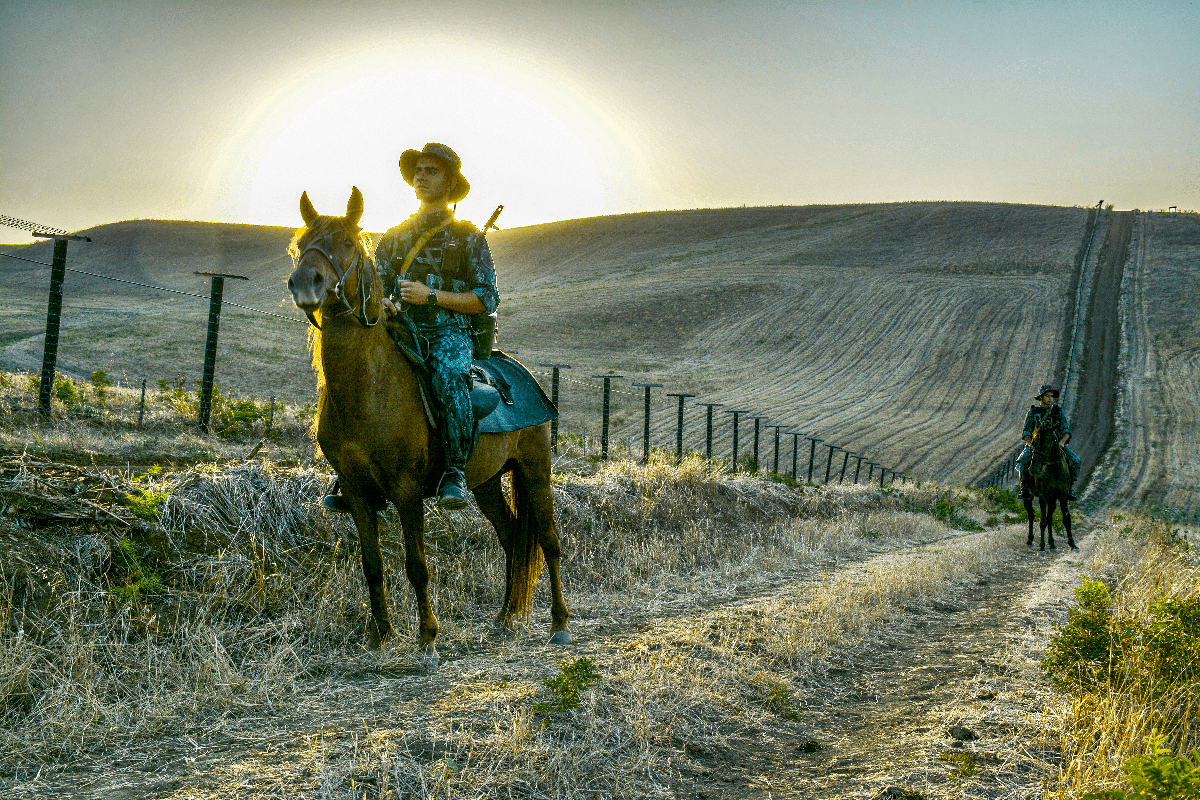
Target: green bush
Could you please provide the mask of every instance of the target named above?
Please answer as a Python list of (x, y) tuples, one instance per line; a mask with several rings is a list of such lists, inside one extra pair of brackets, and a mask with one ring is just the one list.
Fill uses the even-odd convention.
[(106, 404), (107, 389), (113, 385), (113, 381), (108, 376), (106, 372), (102, 369), (97, 369), (91, 375), (91, 380), (98, 404), (102, 407)]
[(1122, 772), (1126, 773), (1129, 790), (1108, 790), (1098, 793), (1089, 793), (1084, 795), (1085, 800), (1193, 800), (1200, 797), (1200, 751), (1193, 751), (1190, 758), (1186, 756), (1176, 757), (1165, 745), (1165, 737), (1156, 731), (1145, 739), (1150, 751), (1148, 755), (1131, 758), (1122, 767)]
[(124, 605), (137, 606), (143, 603), (148, 596), (158, 591), (161, 587), (161, 578), (156, 572), (145, 565), (139, 556), (133, 542), (123, 537), (111, 550), (111, 562), (108, 574), (110, 589), (113, 595)]
[(1114, 624), (1111, 613), (1112, 600), (1107, 586), (1101, 582), (1081, 576), (1081, 585), (1074, 590), (1078, 604), (1070, 610), (1067, 623), (1052, 638), (1041, 667), (1050, 677), (1057, 690), (1074, 693), (1093, 688), (1099, 683), (1107, 683), (1112, 676), (1115, 659), (1119, 658), (1119, 645), (1114, 634)]
[(1023, 513), (1023, 507), (1013, 490), (992, 486), (984, 489), (982, 493), (991, 510), (1003, 510), (1019, 514)]
[(74, 384), (69, 378), (61, 377), (56, 383), (54, 389), (54, 396), (65, 406), (69, 408), (73, 406), (78, 402), (79, 396)]
[(535, 704), (534, 711), (547, 717), (558, 711), (570, 710), (578, 706), (581, 692), (586, 691), (600, 682), (601, 676), (594, 670), (594, 662), (584, 656), (573, 661), (566, 659), (559, 662), (560, 674), (552, 678), (543, 679), (543, 683), (552, 693), (551, 700)]

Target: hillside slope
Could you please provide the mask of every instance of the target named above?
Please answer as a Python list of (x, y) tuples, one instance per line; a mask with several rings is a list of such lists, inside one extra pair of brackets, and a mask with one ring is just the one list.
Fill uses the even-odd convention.
[[(642, 396), (629, 382), (662, 382), (653, 397), (653, 443), (674, 446), (675, 402), (662, 393), (683, 392), (767, 417), (760, 422), (791, 426), (918, 477), (950, 481), (973, 481), (1013, 447), (1031, 390), (1056, 376), (1076, 258), (1088, 215), (1085, 209), (974, 203), (915, 203), (679, 211), (592, 218), (491, 233), (502, 297), (499, 343), (546, 378), (543, 363), (568, 363), (562, 394), (563, 430), (599, 435), (599, 372), (616, 372), (613, 438), (640, 447)], [(288, 228), (138, 221), (95, 228), (92, 244), (72, 245), (68, 266), (207, 296), (208, 281), (192, 271), (233, 271), (251, 280), (227, 282), (225, 299), (296, 318), (286, 298)], [(153, 292), (70, 273), (60, 356), (65, 373), (84, 375), (99, 367), (128, 381), (166, 377), (194, 382), (200, 371), (207, 306), (202, 299)], [(301, 324), (227, 307), (223, 313), (217, 379), (227, 391), (305, 400), (313, 391)], [(35, 370), (40, 358), (47, 269), (0, 258), (9, 298), (3, 313), (0, 368)], [(703, 410), (688, 404), (685, 447), (703, 448)], [(714, 452), (729, 455), (731, 425), (718, 408)], [(48, 244), (4, 250), (48, 262)], [(741, 452), (752, 448), (752, 423), (742, 429)], [(781, 460), (790, 468), (790, 445)]]

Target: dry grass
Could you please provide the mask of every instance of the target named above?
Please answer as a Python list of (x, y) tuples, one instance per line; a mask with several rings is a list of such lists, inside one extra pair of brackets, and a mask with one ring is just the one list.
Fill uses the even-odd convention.
[[(794, 488), (744, 475), (728, 476), (698, 458), (680, 464), (611, 462), (589, 475), (559, 475), (555, 488), (576, 630), (594, 634), (578, 653), (593, 658), (604, 680), (576, 709), (548, 717), (535, 711), (558, 653), (542, 651), (540, 621), (507, 637), (490, 626), (503, 581), (492, 533), (477, 512), (427, 515), (430, 565), (447, 664), (432, 678), (421, 675), (408, 636), (378, 654), (362, 649), (368, 617), (359, 564), (338, 557), (349, 524), (315, 505), (327, 476), (314, 470), (253, 462), (141, 475), (55, 465), (26, 458), (11, 459), (4, 478), (0, 611), (7, 623), (0, 645), (0, 781), (21, 792), (49, 791), (65, 770), (102, 769), (119, 752), (123, 764), (194, 747), (217, 757), (182, 771), (179, 796), (363, 796), (484, 796), (524, 794), (653, 796), (679, 774), (682, 742), (714, 743), (747, 726), (788, 725), (804, 683), (906, 604), (932, 596), (992, 559), (991, 533), (959, 539), (929, 515), (903, 509), (931, 506), (947, 493), (930, 486)], [(112, 496), (166, 493), (151, 521), (120, 511), (126, 526), (92, 520), (51, 526), (15, 493), (35, 488), (66, 503), (74, 483), (85, 500), (106, 484)], [(825, 563), (939, 540), (938, 550), (848, 579), (822, 579), (813, 570)], [(402, 549), (393, 531), (384, 542), (393, 613), (403, 627), (416, 617), (402, 569)], [(390, 697), (385, 714), (362, 696), (359, 684)], [(777, 594), (773, 587), (807, 574), (803, 588)], [(624, 630), (625, 645), (610, 647), (603, 630)], [(244, 755), (227, 755), (239, 740), (260, 743)], [(721, 608), (720, 603), (758, 593), (760, 598)]]
[[(1086, 792), (1125, 784), (1120, 768), (1129, 758), (1146, 753), (1144, 738), (1156, 730), (1167, 736), (1168, 746), (1177, 754), (1200, 748), (1200, 686), (1186, 677), (1172, 676), (1172, 680), (1146, 684), (1152, 672), (1146, 662), (1134, 661), (1130, 666), (1133, 672), (1117, 677), (1112, 683), (1068, 697), (1060, 696), (1051, 707), (1050, 723), (1056, 739), (1053, 746), (1062, 752), (1062, 766), (1052, 798), (1079, 798)], [(1150, 606), (1155, 599), (1194, 600), (1200, 597), (1200, 564), (1195, 553), (1180, 548), (1172, 526), (1142, 514), (1114, 514), (1100, 533), (1086, 572), (1110, 587), (1113, 594), (1113, 618), (1133, 630), (1145, 630), (1151, 621)]]

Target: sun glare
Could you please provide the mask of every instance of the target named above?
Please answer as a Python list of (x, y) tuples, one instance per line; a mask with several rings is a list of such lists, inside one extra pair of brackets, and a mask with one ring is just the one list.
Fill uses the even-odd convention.
[(469, 69), (424, 65), (362, 73), (266, 113), (255, 130), (246, 132), (242, 155), (231, 168), (237, 174), (223, 181), (223, 207), (237, 219), (256, 224), (299, 225), (299, 194), (305, 190), (322, 213), (341, 213), (353, 184), (362, 189), (366, 202), (363, 228), (377, 232), (397, 224), (416, 209), (416, 200), (396, 165), (401, 152), (436, 140), (453, 147), (463, 160), (463, 173), (472, 184), (471, 194), (459, 204), (458, 217), (484, 223), (498, 203), (506, 206), (498, 225), (510, 227), (604, 213), (608, 165), (588, 141), (587, 127), (517, 89)]

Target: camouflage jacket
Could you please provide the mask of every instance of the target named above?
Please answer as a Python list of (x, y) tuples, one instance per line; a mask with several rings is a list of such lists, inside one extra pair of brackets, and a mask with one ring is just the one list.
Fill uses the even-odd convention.
[(1042, 430), (1044, 435), (1050, 435), (1056, 443), (1065, 435), (1071, 435), (1071, 427), (1060, 407), (1056, 404), (1047, 409), (1038, 404), (1031, 407), (1026, 416), (1022, 434), (1022, 438), (1032, 436), (1034, 431), (1048, 413), (1051, 417)]
[[(421, 281), (435, 291), (474, 292), (482, 302), (486, 313), (494, 313), (498, 304), (494, 267), (485, 236), (470, 222), (456, 220), (430, 238), (404, 274), (399, 273), (410, 250), (421, 235), (445, 222), (450, 212), (423, 218), (415, 214), (385, 233), (375, 248), (375, 263), (382, 279), (385, 293), (394, 301), (399, 301), (399, 280)], [(407, 311), (416, 324), (430, 327), (467, 326), (466, 315), (445, 308), (411, 304)]]

